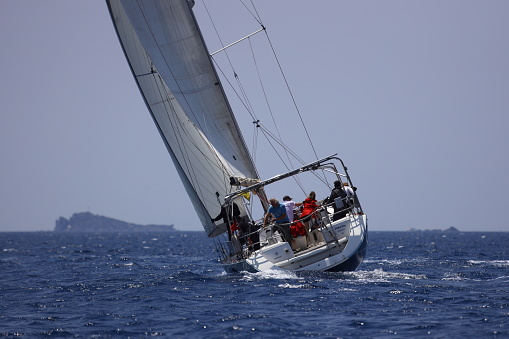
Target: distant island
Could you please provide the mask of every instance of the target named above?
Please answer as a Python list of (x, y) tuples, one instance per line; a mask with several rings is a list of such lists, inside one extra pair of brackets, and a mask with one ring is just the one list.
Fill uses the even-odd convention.
[(139, 225), (93, 214), (89, 212), (74, 213), (69, 220), (62, 217), (56, 220), (54, 232), (175, 232), (173, 225)]

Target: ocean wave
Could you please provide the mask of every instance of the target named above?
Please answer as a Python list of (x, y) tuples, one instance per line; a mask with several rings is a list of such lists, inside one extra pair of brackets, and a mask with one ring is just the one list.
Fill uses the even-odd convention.
[(6, 248), (1, 250), (3, 251), (1, 252), (18, 252), (18, 250), (13, 248)]
[(427, 276), (423, 274), (415, 274), (396, 272), (383, 271), (380, 267), (371, 271), (366, 271), (362, 270), (354, 272), (344, 273), (350, 275), (359, 281), (372, 282), (389, 282), (395, 280), (416, 280), (427, 279)]
[(420, 263), (418, 264), (423, 263), (427, 261), (427, 259), (423, 258), (417, 258), (403, 259), (399, 258), (401, 259), (366, 259), (362, 262), (365, 264), (375, 264), (382, 265), (386, 264), (391, 265), (401, 265), (410, 263), (411, 264)]
[(470, 280), (469, 278), (465, 277), (463, 273), (455, 272), (449, 272), (445, 273), (443, 278), (442, 279), (442, 280), (451, 281), (459, 281)]
[(509, 267), (509, 260), (469, 260), (466, 262), (472, 265), (488, 266), (503, 267)]
[(295, 272), (280, 270), (267, 270), (267, 271), (252, 273), (248, 272), (244, 272), (243, 280), (247, 281), (262, 280), (269, 280), (273, 279), (282, 280), (289, 279), (296, 280), (300, 280), (305, 279), (298, 276)]
[(297, 284), (286, 283), (282, 284), (279, 284), (278, 287), (283, 288), (295, 289), (304, 288), (310, 288), (310, 285), (306, 284)]

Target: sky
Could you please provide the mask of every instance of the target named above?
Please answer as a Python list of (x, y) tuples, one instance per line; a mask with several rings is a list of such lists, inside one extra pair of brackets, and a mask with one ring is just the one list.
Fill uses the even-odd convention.
[[(308, 130), (321, 158), (336, 153), (346, 162), (373, 231), (457, 228), (462, 231), (509, 231), (504, 212), (509, 201), (509, 113), (509, 1), (501, 1), (351, 1), (325, 0), (316, 3), (298, 0), (281, 0), (277, 2), (254, 1), (267, 29)], [(85, 211), (138, 224), (173, 224), (179, 230), (201, 230), (201, 226), (176, 171), (135, 84), (117, 38), (104, 0), (70, 1), (5, 0), (0, 2), (0, 231), (30, 231), (53, 230), (56, 219)], [(223, 30), (225, 45), (256, 30), (237, 17), (233, 1), (207, 1), (207, 8)], [(261, 152), (257, 155), (263, 177), (272, 177), (270, 155)], [(204, 25), (202, 29), (210, 50), (219, 50), (210, 26)], [(197, 0), (195, 10), (198, 20), (209, 20), (201, 1)], [(305, 142), (302, 133), (295, 133), (289, 143), (300, 149)], [(283, 124), (289, 131), (298, 128), (292, 119)], [(240, 117), (239, 122), (251, 128), (252, 122)], [(297, 201), (305, 196), (293, 196)]]

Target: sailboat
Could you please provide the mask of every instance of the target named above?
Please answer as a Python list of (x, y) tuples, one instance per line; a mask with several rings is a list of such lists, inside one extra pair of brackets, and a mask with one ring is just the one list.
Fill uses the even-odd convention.
[[(213, 55), (209, 52), (193, 11), (194, 0), (106, 0), (116, 32), (132, 73), (154, 122), (171, 157), (207, 236), (214, 242), (220, 263), (228, 273), (276, 270), (301, 271), (353, 271), (363, 262), (367, 248), (367, 218), (361, 206), (357, 193), (352, 189), (346, 198), (319, 200), (310, 214), (302, 218), (297, 207), (287, 212), (285, 217), (294, 212), (294, 220), (277, 223), (272, 207), (283, 208), (277, 199), (269, 201), (267, 192), (275, 193), (278, 187), (296, 186), (304, 175), (310, 175), (324, 185), (324, 191), (330, 192), (333, 182), (355, 188), (345, 165), (337, 154), (322, 157), (264, 179), (259, 174), (226, 94), (222, 79), (218, 74)], [(224, 52), (232, 43), (218, 52)], [(263, 24), (259, 31), (265, 30)]]

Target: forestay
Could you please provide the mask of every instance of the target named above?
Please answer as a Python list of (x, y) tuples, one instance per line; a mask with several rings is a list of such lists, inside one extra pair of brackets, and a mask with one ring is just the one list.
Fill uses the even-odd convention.
[(226, 231), (215, 226), (209, 219), (219, 213), (221, 202), (217, 196), (222, 197), (231, 192), (230, 177), (259, 178), (222, 87), (191, 9), (194, 3), (186, 0), (107, 0), (108, 5), (115, 27), (130, 66), (148, 108), (172, 158), (206, 232), (211, 237)]

